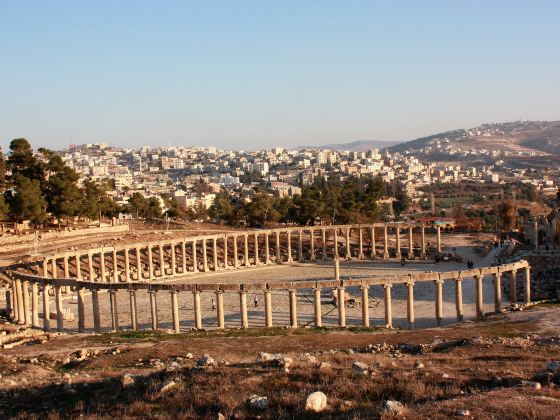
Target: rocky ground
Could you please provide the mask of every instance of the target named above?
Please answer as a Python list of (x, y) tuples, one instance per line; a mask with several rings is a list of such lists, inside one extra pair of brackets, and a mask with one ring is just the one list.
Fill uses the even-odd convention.
[[(560, 418), (560, 305), (541, 305), (524, 311), (495, 315), (478, 322), (470, 321), (450, 327), (408, 331), (364, 330), (270, 329), (212, 331), (181, 334), (123, 332), (98, 335), (64, 335), (20, 332), (27, 341), (16, 347), (3, 349), (0, 355), (0, 418), (7, 418), (244, 418), (446, 418), (451, 417), (482, 418)], [(5, 325), (3, 329), (13, 334), (16, 327)]]

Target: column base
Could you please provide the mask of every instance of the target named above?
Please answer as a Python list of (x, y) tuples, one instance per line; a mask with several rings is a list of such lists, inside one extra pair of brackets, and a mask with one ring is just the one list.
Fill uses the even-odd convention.
[(420, 254), (420, 258), (423, 259), (427, 259), (427, 256), (425, 252), (423, 252)]
[(400, 260), (402, 258), (402, 254), (401, 253), (397, 253), (395, 257), (395, 258)]
[(358, 257), (359, 261), (360, 260), (366, 259), (365, 258), (364, 254), (359, 254)]
[(389, 255), (388, 253), (384, 253), (383, 256), (383, 260), (387, 260), (389, 259)]

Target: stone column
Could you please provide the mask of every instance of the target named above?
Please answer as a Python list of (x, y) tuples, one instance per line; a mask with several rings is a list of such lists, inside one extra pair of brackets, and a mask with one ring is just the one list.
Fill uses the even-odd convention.
[(35, 329), (40, 327), (39, 322), (39, 301), (38, 284), (34, 282), (31, 287), (31, 296), (32, 318), (32, 325)]
[(200, 291), (198, 290), (193, 290), (194, 308), (195, 324), (195, 328), (198, 330), (202, 329), (202, 319), (201, 308)]
[(171, 275), (174, 276), (177, 274), (176, 261), (176, 245), (175, 243), (171, 243), (170, 245), (171, 261)]
[(201, 241), (202, 247), (202, 254), (203, 266), (203, 270), (204, 272), (208, 272), (208, 267), (207, 248), (207, 238), (202, 238), (202, 243)]
[(345, 289), (342, 285), (337, 288), (338, 298), (338, 305), (339, 327), (341, 328), (345, 328), (346, 326), (346, 322), (345, 301)]
[(369, 287), (366, 283), (360, 287), (361, 291), (361, 297), (362, 303), (361, 301), (362, 309), (362, 326), (367, 327), (371, 326), (370, 325), (369, 316)]
[(79, 280), (83, 279), (82, 278), (81, 271), (81, 262), (80, 255), (78, 254), (76, 254), (74, 258), (75, 258), (76, 274), (76, 278)]
[(434, 282), (435, 286), (435, 313), (437, 325), (441, 326), (443, 318), (443, 280), (437, 280)]
[(51, 286), (47, 284), (44, 284), (43, 287), (43, 329), (47, 332), (51, 330), (50, 319), (50, 300), (49, 291)]
[(280, 232), (278, 231), (275, 232), (276, 238), (276, 261), (279, 265), (282, 261), (281, 252), (280, 235)]
[(402, 257), (401, 250), (400, 230), (400, 228), (397, 224), (396, 231), (396, 258), (399, 259)]
[(83, 333), (85, 330), (85, 305), (84, 292), (84, 288), (80, 287), (79, 287), (77, 291), (78, 305), (78, 328), (79, 332)]
[(63, 331), (64, 329), (64, 317), (62, 301), (62, 291), (61, 286), (57, 285), (54, 286), (55, 291), (57, 322), (57, 330), (59, 331)]
[(463, 279), (462, 278), (458, 278), (456, 279), (455, 280), (455, 297), (456, 309), (457, 319), (458, 321), (462, 321), (464, 316), (463, 311), (462, 287), (462, 283)]
[(299, 262), (303, 262), (304, 261), (303, 246), (303, 229), (299, 229), (298, 232), (298, 260)]
[(244, 234), (243, 239), (244, 237), (244, 264), (247, 268), (248, 267), (250, 266), (249, 255), (248, 236), (248, 234)]
[(247, 293), (244, 289), (239, 292), (240, 296), (240, 303), (241, 323), (241, 327), (245, 329), (247, 329), (249, 325), (248, 323), (247, 304)]
[(110, 304), (111, 316), (111, 321), (112, 331), (117, 331), (119, 327), (118, 320), (118, 316), (117, 295), (117, 290), (115, 290), (111, 289), (110, 291), (109, 289)]
[(290, 320), (290, 327), (293, 328), (297, 328), (297, 305), (296, 290), (294, 289), (289, 289), (289, 298)]
[(218, 256), (217, 239), (218, 238), (214, 237), (212, 239), (212, 246), (213, 252), (212, 250), (213, 258), (213, 263), (214, 271), (218, 271), (219, 270), (218, 263)]
[(358, 259), (364, 259), (363, 246), (363, 231), (361, 226), (359, 226), (358, 229), (359, 236), (358, 238), (359, 242)]
[(223, 291), (221, 290), (217, 290), (216, 292), (217, 310), (217, 318), (218, 328), (220, 329), (224, 329), (225, 327), (224, 304)]
[(260, 265), (259, 256), (259, 250), (258, 237), (258, 233), (254, 233), (253, 237), (254, 247), (254, 256), (255, 264), (256, 266)]
[(224, 263), (224, 269), (228, 269), (228, 239), (227, 234), (225, 234), (223, 240), (223, 245)]
[(309, 231), (310, 241), (310, 261), (315, 261), (316, 259), (315, 253), (314, 238), (315, 236), (314, 231), (315, 231), (312, 227)]
[(502, 292), (501, 287), (501, 276), (502, 276), (500, 272), (493, 274), (494, 290), (494, 308), (495, 312), (499, 312), (501, 309), (502, 298), (501, 295)]
[(93, 260), (92, 253), (90, 252), (88, 252), (88, 276), (90, 281), (95, 281), (95, 274), (93, 264)]
[(148, 260), (148, 265), (149, 277), (148, 275), (149, 280), (153, 280), (154, 276), (153, 256), (153, 251), (152, 244), (148, 244), (147, 254)]
[(441, 235), (441, 227), (439, 226), (437, 226), (437, 252), (440, 253), (442, 252)]
[(64, 274), (64, 278), (70, 278), (69, 269), (69, 265), (68, 256), (64, 256), (63, 259)]
[(31, 325), (30, 309), (29, 294), (29, 281), (24, 281), (22, 282), (22, 286), (23, 304), (24, 324), (28, 326)]
[(113, 282), (117, 283), (118, 281), (119, 283), (118, 263), (118, 259), (117, 250), (113, 247), (112, 254), (112, 260), (113, 278)]
[(158, 322), (157, 301), (157, 291), (155, 290), (149, 290), (150, 299), (151, 317), (152, 330), (154, 330), (154, 331), (158, 329)]
[(326, 233), (326, 229), (324, 228), (321, 229), (322, 243), (322, 257), (323, 261), (326, 261), (327, 259), (327, 252)]
[(338, 229), (336, 228), (334, 228), (334, 259), (337, 259), (339, 255), (338, 252)]
[(159, 261), (161, 277), (165, 277), (166, 276), (165, 265), (165, 258), (164, 254), (163, 245), (161, 244), (158, 245), (159, 255)]
[(425, 236), (425, 229), (424, 225), (421, 225), (421, 252), (420, 257), (424, 259), (426, 258)]
[(408, 258), (410, 259), (414, 259), (415, 255), (414, 254), (413, 233), (413, 227), (411, 226), (409, 226), (409, 230), (408, 234), (409, 238), (408, 239), (409, 245), (409, 249)]
[(107, 282), (106, 274), (105, 259), (105, 252), (102, 250), (101, 249), (100, 256), (100, 266), (101, 278), (101, 282)]
[(265, 233), (265, 264), (267, 264), (267, 266), (270, 262), (270, 256), (269, 237), (269, 233), (267, 230)]
[[(130, 263), (129, 248), (125, 248), (124, 251), (125, 279), (126, 283), (131, 281), (130, 272)], [(161, 251), (161, 246), (160, 244), (160, 253)]]
[(528, 265), (525, 269), (524, 278), (524, 303), (527, 304), (531, 303), (531, 290), (530, 279), (531, 281), (530, 272), (530, 268)]
[(392, 284), (384, 284), (384, 290), (385, 296), (384, 294), (385, 314), (385, 327), (388, 328), (392, 328), (392, 299), (391, 292)]
[(322, 319), (321, 298), (321, 288), (317, 287), (313, 289), (314, 291), (314, 321), (315, 327), (322, 327)]
[(15, 280), (15, 295), (17, 303), (16, 307), (17, 311), (17, 318), (18, 324), (24, 324), (25, 322), (24, 308), (23, 299), (23, 295), (22, 284), (21, 280)]
[(272, 305), (271, 292), (268, 288), (264, 291), (265, 309), (265, 326), (268, 327), (272, 327)]
[(198, 241), (194, 240), (192, 242), (192, 250), (193, 266), (193, 270), (196, 274), (199, 270), (198, 271), (197, 252), (197, 242)]
[(187, 262), (186, 245), (185, 241), (181, 241), (181, 248), (182, 268), (182, 274), (186, 274), (187, 270)]
[(58, 278), (57, 267), (57, 260), (56, 256), (54, 256), (51, 261), (52, 267), (51, 266), (52, 274), (52, 278), (54, 279)]
[(291, 229), (288, 229), (287, 234), (287, 262), (289, 263), (293, 262), (293, 259), (291, 249)]
[(180, 332), (179, 312), (178, 301), (178, 291), (174, 290), (171, 290), (170, 293), (171, 297), (172, 313), (172, 317), (173, 327), (174, 333), (179, 334)]
[(11, 295), (13, 306), (12, 304), (13, 310), (13, 320), (16, 324), (19, 320), (19, 315), (18, 313), (19, 309), (17, 297), (17, 292), (16, 279), (12, 280), (12, 291)]
[(138, 320), (137, 309), (136, 290), (132, 289), (128, 289), (129, 295), (130, 306), (131, 318), (131, 329), (135, 332), (138, 328)]
[(475, 281), (476, 301), (476, 314), (477, 318), (481, 318), (484, 315), (483, 310), (483, 276), (481, 275), (475, 275), (474, 277)]
[(100, 313), (99, 296), (99, 291), (96, 289), (92, 289), (91, 293), (92, 295), (92, 306), (93, 314), (94, 326), (94, 330), (96, 333), (100, 333), (101, 331)]
[(136, 262), (137, 278), (138, 282), (143, 280), (143, 270), (141, 260), (141, 252), (140, 247), (137, 246), (135, 249)]
[(412, 281), (410, 281), (406, 283), (407, 289), (407, 320), (409, 324), (409, 326), (412, 330), (414, 327), (415, 320), (414, 305), (414, 281), (410, 280)]
[(345, 231), (346, 247), (346, 259), (349, 260), (352, 258), (351, 250), (351, 246), (350, 239), (351, 229), (350, 227), (346, 227)]
[(8, 316), (9, 317), (13, 319), (14, 315), (14, 307), (15, 307), (13, 299), (14, 299), (13, 286), (13, 284), (10, 288), (6, 288), (5, 291), (6, 304), (6, 308)]
[(334, 261), (334, 276), (336, 281), (339, 282), (340, 280), (340, 274), (339, 261), (340, 260), (336, 259)]
[(510, 281), (509, 285), (510, 291), (510, 304), (512, 305), (516, 303), (517, 301), (517, 288), (516, 284), (517, 270), (513, 269), (515, 270), (510, 271)]
[(375, 231), (375, 227), (372, 225), (370, 228), (371, 248), (371, 259), (375, 259), (376, 257), (376, 244)]
[(384, 227), (384, 248), (383, 259), (385, 260), (389, 259), (388, 239), (388, 229), (386, 225)]
[(536, 221), (534, 222), (533, 231), (533, 241), (535, 249), (539, 249), (538, 233), (539, 232), (538, 227), (538, 222)]
[(235, 268), (239, 267), (238, 252), (238, 237), (235, 235), (232, 237), (233, 241), (234, 265)]
[(47, 278), (49, 277), (48, 268), (48, 259), (46, 258), (44, 258), (42, 262), (43, 276), (43, 277)]

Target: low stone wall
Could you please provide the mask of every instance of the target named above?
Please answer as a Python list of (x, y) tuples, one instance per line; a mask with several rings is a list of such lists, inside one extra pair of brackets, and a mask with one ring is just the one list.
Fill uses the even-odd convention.
[[(95, 227), (80, 229), (56, 231), (52, 231), (41, 233), (40, 240), (43, 244), (47, 241), (53, 241), (59, 239), (63, 239), (88, 235), (95, 235), (128, 232), (129, 230), (129, 225), (125, 224), (121, 225), (100, 227)], [(12, 236), (12, 235), (0, 237), (0, 249), (4, 252), (16, 251), (20, 249), (27, 248), (32, 245), (35, 239), (35, 233), (29, 233), (21, 236)]]

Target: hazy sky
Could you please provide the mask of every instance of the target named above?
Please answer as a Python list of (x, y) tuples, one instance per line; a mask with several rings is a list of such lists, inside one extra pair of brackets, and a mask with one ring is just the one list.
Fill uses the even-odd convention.
[(112, 1), (0, 1), (0, 143), (4, 148), (13, 137), (26, 137), (36, 147), (62, 148), (68, 144), (101, 141), (120, 146), (161, 145), (214, 145), (225, 148), (244, 149), (351, 141), (360, 139), (401, 140), (455, 128), (467, 128), (481, 123), (529, 119), (560, 119), (560, 1), (458, 0), (427, 1), (288, 0)]

